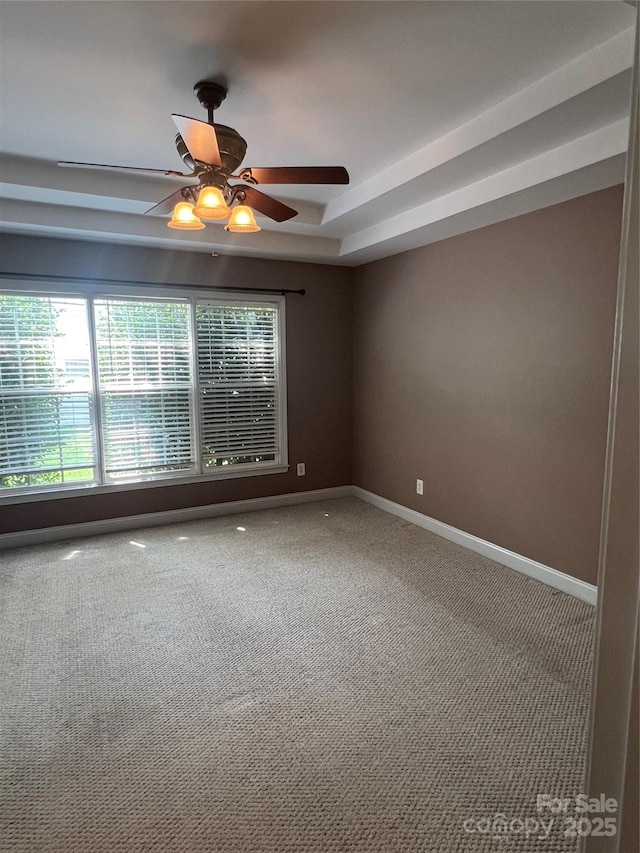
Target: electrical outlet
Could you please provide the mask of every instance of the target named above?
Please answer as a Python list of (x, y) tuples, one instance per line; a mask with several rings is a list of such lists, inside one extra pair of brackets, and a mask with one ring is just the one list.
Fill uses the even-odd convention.
[(297, 463), (297, 476), (304, 476), (306, 473), (306, 467), (305, 463)]
[(423, 495), (423, 480), (421, 479), (417, 479), (416, 482), (416, 491), (418, 495)]

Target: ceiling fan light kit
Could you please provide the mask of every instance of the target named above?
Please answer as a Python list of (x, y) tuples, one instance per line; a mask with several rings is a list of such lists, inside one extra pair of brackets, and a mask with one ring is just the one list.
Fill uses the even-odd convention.
[(237, 233), (254, 233), (262, 230), (256, 223), (253, 212), (247, 205), (241, 204), (233, 208), (229, 222), (225, 227), (225, 231)]
[(197, 202), (194, 212), (195, 216), (201, 219), (214, 221), (227, 219), (231, 215), (231, 211), (226, 202), (222, 192), (218, 187), (212, 186), (203, 186), (199, 193)]
[[(177, 128), (175, 143), (179, 156), (190, 171), (186, 173), (164, 170), (64, 161), (57, 165), (159, 173), (165, 176), (190, 178), (198, 182), (184, 187), (146, 211), (146, 215), (171, 216), (168, 227), (180, 230), (202, 230), (205, 226), (202, 220), (215, 222), (230, 219), (224, 230), (240, 233), (254, 233), (262, 230), (255, 222), (254, 210), (280, 223), (298, 215), (296, 210), (256, 189), (257, 184), (349, 184), (349, 176), (345, 167), (243, 167), (239, 174), (233, 174), (242, 162), (246, 153), (247, 143), (232, 127), (214, 123), (214, 112), (226, 97), (227, 87), (218, 82), (205, 80), (195, 84), (194, 91), (200, 103), (207, 111), (207, 122), (175, 114), (171, 116)], [(229, 183), (230, 179), (241, 183)]]
[(183, 201), (177, 203), (174, 208), (171, 220), (167, 224), (169, 228), (181, 230), (201, 230), (206, 227), (194, 213), (194, 206), (189, 202)]

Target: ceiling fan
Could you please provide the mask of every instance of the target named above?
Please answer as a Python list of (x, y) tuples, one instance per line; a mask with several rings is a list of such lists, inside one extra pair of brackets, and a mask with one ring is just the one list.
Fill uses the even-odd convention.
[(274, 167), (268, 168), (244, 167), (235, 175), (246, 154), (247, 143), (234, 128), (214, 123), (214, 112), (226, 97), (227, 89), (221, 82), (205, 80), (195, 84), (194, 91), (200, 103), (207, 110), (208, 118), (206, 122), (173, 113), (172, 118), (178, 130), (175, 139), (176, 148), (189, 172), (114, 165), (60, 161), (59, 166), (124, 170), (160, 174), (171, 177), (182, 177), (192, 179), (197, 182), (181, 188), (145, 212), (149, 215), (164, 216), (172, 215), (169, 227), (188, 230), (205, 228), (202, 220), (211, 221), (229, 220), (224, 229), (234, 232), (252, 232), (260, 230), (253, 215), (254, 210), (278, 222), (283, 222), (297, 215), (296, 210), (256, 189), (258, 184), (349, 184), (349, 175), (344, 167)]

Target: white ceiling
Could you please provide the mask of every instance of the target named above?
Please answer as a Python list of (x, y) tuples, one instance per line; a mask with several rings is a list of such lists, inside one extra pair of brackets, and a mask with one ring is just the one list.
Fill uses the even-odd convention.
[[(103, 2), (21, 2), (0, 2), (0, 220), (3, 230), (352, 265), (385, 256), (617, 183), (623, 179), (635, 10), (624, 2), (456, 2)], [(181, 170), (170, 113), (206, 118), (192, 91), (195, 81), (223, 74), (230, 91), (215, 120), (236, 128), (249, 143), (244, 166), (345, 165), (352, 177), (349, 187), (261, 187), (300, 210), (297, 218), (279, 225), (261, 217), (262, 232), (254, 235), (228, 235), (218, 226), (194, 233), (170, 231), (162, 218), (143, 216), (145, 210), (183, 185), (180, 180), (116, 172), (61, 169), (55, 162), (64, 159)]]

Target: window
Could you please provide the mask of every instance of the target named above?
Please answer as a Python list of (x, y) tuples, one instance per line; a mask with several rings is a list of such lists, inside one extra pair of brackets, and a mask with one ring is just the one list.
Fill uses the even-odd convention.
[(185, 302), (97, 299), (94, 303), (98, 375), (104, 466), (106, 482), (186, 471), (195, 473), (195, 458), (192, 431), (193, 416), (190, 317), (190, 305)]
[(222, 297), (214, 292), (196, 296), (177, 291), (169, 296), (152, 289), (137, 297), (120, 293), (53, 294), (0, 292), (0, 493), (5, 495), (73, 487), (234, 476), (286, 470), (285, 386), (282, 355), (284, 316), (283, 297)]
[(278, 452), (278, 367), (276, 313), (273, 308), (263, 307), (250, 310), (199, 302), (196, 309), (198, 379), (202, 454), (205, 467), (276, 460)]
[(90, 379), (68, 377), (65, 367), (66, 360), (87, 360), (90, 348), (86, 317), (86, 300), (76, 298), (11, 295), (1, 295), (0, 300), (0, 488), (44, 487), (96, 481), (95, 445), (92, 422)]
[(65, 373), (68, 378), (75, 378), (88, 379), (90, 375), (89, 358), (85, 359), (65, 359)]

